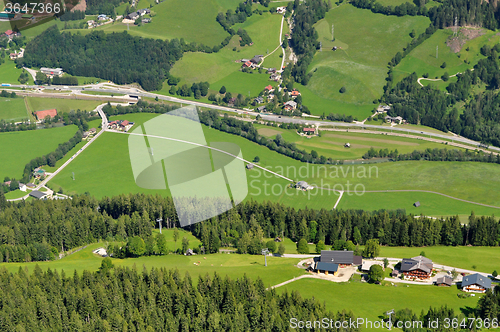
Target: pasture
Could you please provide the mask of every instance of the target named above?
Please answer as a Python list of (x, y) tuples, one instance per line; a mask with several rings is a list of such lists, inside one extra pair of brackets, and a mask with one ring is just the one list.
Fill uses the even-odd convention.
[[(245, 274), (250, 278), (256, 280), (259, 276), (263, 281), (265, 286), (271, 286), (304, 274), (305, 271), (294, 266), (300, 260), (295, 258), (267, 257), (268, 266), (264, 267), (264, 258), (260, 255), (218, 254), (197, 255), (191, 256), (169, 254), (162, 256), (147, 256), (136, 258), (112, 259), (114, 265), (140, 269), (144, 267), (148, 269), (157, 268), (178, 269), (182, 276), (188, 272), (196, 285), (199, 275), (218, 273), (223, 277), (228, 276), (233, 279), (242, 278)], [(76, 271), (81, 274), (84, 270), (97, 271), (103, 258), (91, 252), (98, 248), (103, 247), (107, 244), (102, 242), (88, 245), (85, 249), (55, 261), (24, 263), (0, 263), (0, 268), (5, 268), (9, 271), (16, 272), (21, 268), (27, 268), (31, 273), (37, 265), (44, 270), (49, 268), (60, 272), (64, 270), (67, 275)], [(179, 246), (184, 233), (180, 230), (180, 239), (176, 245)], [(173, 245), (171, 240), (168, 245)]]
[[(307, 87), (316, 96), (342, 103), (355, 105), (359, 108), (363, 106), (367, 107), (364, 114), (361, 118), (368, 116), (368, 107), (374, 99), (378, 99), (381, 95), (387, 72), (387, 64), (398, 51), (402, 50), (411, 39), (409, 33), (414, 29), (419, 33), (425, 30), (428, 24), (428, 18), (407, 16), (403, 17), (387, 16), (380, 14), (375, 14), (368, 10), (360, 9), (345, 3), (329, 11), (324, 19), (315, 24), (322, 47), (322, 52), (317, 52), (308, 70), (313, 74)], [(310, 108), (313, 114), (344, 113), (342, 108), (336, 109), (332, 107), (324, 108), (315, 104), (315, 98), (306, 94), (303, 98), (304, 104)], [(334, 36), (336, 41), (332, 41), (332, 23), (335, 28)], [(338, 92), (343, 85), (347, 88), (345, 93)], [(332, 50), (334, 46), (339, 47), (336, 52)]]
[[(0, 83), (20, 84), (19, 83), (18, 79), (23, 70), (21, 69), (16, 68), (15, 62), (11, 60), (10, 60), (8, 53), (5, 58), (5, 62), (4, 63), (0, 65)], [(33, 80), (30, 74), (28, 83), (26, 84), (33, 84)]]
[(29, 131), (8, 132), (0, 133), (0, 154), (2, 157), (2, 162), (0, 162), (0, 180), (7, 176), (14, 178), (21, 179), (25, 164), (29, 162), (32, 158), (40, 157), (55, 150), (59, 144), (67, 141), (76, 133), (77, 127), (73, 125), (69, 126)]
[[(453, 75), (471, 68), (483, 57), (480, 53), (480, 48), (486, 44), (493, 46), (500, 42), (500, 36), (496, 35), (496, 32), (483, 29), (470, 29), (470, 30), (476, 33), (483, 33), (478, 37), (466, 41), (462, 48), (458, 53), (454, 53), (447, 44), (447, 40), (452, 36), (453, 32), (449, 29), (441, 29), (437, 31), (430, 37), (408, 54), (394, 69), (394, 81), (397, 82), (406, 76), (414, 72), (421, 78), (424, 74), (429, 74), (429, 78), (439, 78), (447, 71), (449, 75)], [(446, 61), (446, 67), (441, 69), (441, 65)], [(425, 85), (426, 81), (421, 81)], [(436, 46), (438, 52), (436, 53)]]
[[(380, 285), (357, 282), (339, 283), (315, 279), (301, 279), (276, 289), (278, 293), (286, 291), (298, 291), (304, 299), (312, 297), (325, 304), (326, 308), (335, 312), (344, 310), (353, 312), (356, 317), (360, 317), (372, 321), (380, 320), (384, 313), (392, 309), (399, 310), (407, 308), (411, 308), (415, 314), (419, 315), (422, 310), (426, 311), (431, 307), (438, 307), (446, 305), (457, 313), (461, 311), (465, 313), (475, 307), (481, 295), (464, 299), (457, 298), (459, 291), (455, 285), (447, 287), (395, 284)], [(375, 331), (380, 329), (370, 329), (363, 325), (363, 331)]]
[(57, 109), (58, 113), (64, 113), (77, 110), (86, 111), (92, 111), (99, 105), (104, 103), (103, 101), (75, 99), (65, 99), (49, 98), (31, 97), (27, 97), (29, 108), (34, 112), (40, 110), (53, 109), (53, 108)]
[[(315, 136), (310, 137), (297, 135), (296, 130), (286, 130), (278, 128), (261, 125), (254, 125), (261, 135), (272, 138), (275, 138), (277, 134), (281, 134), (284, 140), (295, 143), (300, 149), (304, 149), (309, 152), (314, 149), (319, 155), (331, 158), (335, 160), (361, 159), (364, 154), (372, 147), (377, 150), (384, 149), (391, 151), (397, 149), (399, 154), (410, 153), (415, 150), (438, 149), (448, 148), (453, 149), (460, 149), (454, 147), (419, 139), (407, 138), (382, 134), (369, 134), (354, 132), (321, 130), (321, 137)], [(350, 148), (343, 147), (346, 143), (350, 143)]]
[(24, 99), (21, 97), (12, 99), (10, 98), (0, 98), (0, 119), (4, 120), (8, 122), (15, 121), (13, 122), (23, 121), (28, 119), (28, 115), (25, 104)]
[[(403, 162), (391, 162), (374, 165), (312, 166), (281, 155), (240, 137), (220, 132), (203, 126), (207, 142), (232, 142), (240, 146), (244, 159), (252, 161), (255, 156), (260, 156), (260, 165), (294, 180), (303, 180), (326, 189), (305, 192), (288, 187), (289, 181), (266, 174), (258, 168), (247, 172), (249, 190), (247, 198), (259, 201), (270, 200), (297, 207), (324, 208), (332, 208), (337, 200), (339, 194), (328, 189), (348, 189), (358, 191), (408, 189), (430, 190), (473, 201), (492, 205), (500, 206), (500, 197), (491, 194), (500, 184), (500, 166), (495, 164), (478, 163), (409, 161)], [(128, 152), (128, 134), (105, 133), (49, 183), (55, 188), (62, 187), (66, 193), (82, 193), (87, 192), (98, 197), (141, 192), (154, 194), (169, 195), (169, 190), (146, 190), (137, 186), (133, 177)], [(437, 215), (455, 214), (444, 206), (436, 206), (431, 212)], [(134, 121), (131, 114), (114, 117)], [(369, 202), (360, 204), (359, 208), (364, 208), (364, 204), (370, 209), (374, 206)], [(145, 118), (152, 118), (156, 114), (137, 114)], [(406, 208), (407, 201), (400, 200), (401, 204), (400, 208)], [(472, 210), (464, 204), (465, 215)], [(72, 172), (75, 172), (76, 180), (72, 180)], [(483, 213), (490, 215), (492, 210)]]

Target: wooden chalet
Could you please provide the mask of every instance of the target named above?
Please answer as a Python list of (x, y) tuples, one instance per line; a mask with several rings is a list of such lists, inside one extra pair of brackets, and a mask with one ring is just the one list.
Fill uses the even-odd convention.
[(401, 267), (400, 271), (404, 274), (405, 277), (410, 278), (426, 279), (430, 277), (433, 268), (433, 264), (431, 260), (425, 257), (421, 256), (417, 256), (409, 259), (407, 258), (403, 259), (401, 263)]

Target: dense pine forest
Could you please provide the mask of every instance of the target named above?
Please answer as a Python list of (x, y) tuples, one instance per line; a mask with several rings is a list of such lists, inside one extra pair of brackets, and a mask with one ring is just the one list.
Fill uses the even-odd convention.
[(87, 35), (67, 33), (61, 33), (56, 26), (49, 28), (27, 44), (24, 58), (18, 61), (18, 66), (37, 67), (60, 67), (73, 76), (97, 77), (113, 81), (118, 84), (139, 83), (144, 89), (149, 91), (161, 89), (164, 80), (168, 77), (171, 66), (182, 57), (183, 49), (179, 40), (164, 41), (137, 37), (133, 37), (125, 32), (108, 34), (101, 31), (94, 31)]
[[(232, 246), (245, 253), (259, 253), (265, 245), (263, 238), (288, 237), (295, 241), (303, 239), (316, 243), (322, 241), (328, 245), (361, 245), (372, 239), (377, 239), (382, 245), (403, 246), (464, 245), (497, 246), (500, 236), (500, 224), (492, 217), (477, 217), (472, 214), (467, 225), (462, 225), (457, 217), (443, 219), (416, 218), (402, 211), (339, 211), (296, 209), (277, 203), (248, 201), (225, 213), (206, 221), (186, 228), (201, 240), (206, 252), (218, 252), (219, 246)], [(163, 226), (168, 229), (179, 225), (172, 198), (167, 197), (131, 194), (98, 200), (86, 195), (77, 196), (70, 200), (59, 201), (7, 202), (0, 193), (0, 262), (18, 262), (53, 259), (60, 252), (101, 240), (114, 241), (125, 241), (130, 237), (138, 236), (147, 243), (155, 241), (150, 238), (157, 218), (163, 217)]]
[[(31, 275), (21, 269), (15, 274), (0, 270), (0, 331), (205, 331), (288, 331), (291, 317), (304, 321), (324, 319), (343, 320), (356, 319), (351, 312), (332, 313), (326, 310), (324, 305), (313, 299), (304, 299), (296, 292), (278, 294), (274, 291), (267, 291), (260, 279), (252, 281), (245, 277), (235, 280), (217, 275), (199, 277), (195, 283), (187, 273), (183, 278), (176, 270), (155, 269), (139, 272), (135, 269), (114, 268), (110, 262), (104, 260), (100, 270), (92, 273), (85, 271), (80, 275), (66, 276), (64, 272), (42, 271), (37, 267)], [(357, 331), (359, 329), (343, 329), (342, 331)]]

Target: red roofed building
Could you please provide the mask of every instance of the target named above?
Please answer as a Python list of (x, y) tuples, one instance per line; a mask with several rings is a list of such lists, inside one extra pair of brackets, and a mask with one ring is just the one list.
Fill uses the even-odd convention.
[(49, 110), (44, 110), (35, 112), (36, 117), (37, 115), (38, 120), (42, 120), (49, 116), (52, 118), (54, 118), (57, 114), (57, 110), (55, 109), (51, 109)]
[(307, 134), (314, 134), (316, 130), (315, 128), (304, 128), (303, 131)]
[(299, 96), (300, 94), (300, 92), (296, 90), (292, 90), (294, 91), (291, 91), (290, 95), (293, 97)]
[(269, 91), (273, 90), (273, 87), (270, 85), (269, 85), (265, 87), (265, 90)]
[(127, 120), (123, 120), (122, 122), (121, 120), (120, 126), (124, 128), (125, 127), (128, 125), (129, 125), (129, 121)]
[(7, 30), (6, 32), (5, 30), (5, 35), (10, 36), (15, 33), (11, 30)]
[(248, 61), (244, 63), (243, 67), (252, 67), (252, 62), (250, 61)]

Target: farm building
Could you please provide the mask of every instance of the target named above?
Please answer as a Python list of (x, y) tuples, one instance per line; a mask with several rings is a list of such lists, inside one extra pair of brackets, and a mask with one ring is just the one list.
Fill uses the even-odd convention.
[(286, 12), (286, 7), (282, 6), (283, 7), (278, 7), (277, 6), (276, 11), (278, 14), (282, 14)]
[(254, 168), (254, 164), (249, 163), (249, 164), (246, 165), (246, 167), (249, 171), (250, 170)]
[(266, 110), (266, 106), (261, 106), (257, 108), (257, 111), (260, 112), (265, 112)]
[(393, 269), (391, 273), (391, 277), (396, 278), (398, 277), (400, 272), (398, 271), (400, 270), (394, 269)]
[(316, 133), (316, 128), (312, 127), (314, 128), (303, 128), (303, 131), (305, 134), (312, 135)]
[(270, 80), (277, 81), (282, 77), (278, 74), (274, 73), (270, 75)]
[(296, 188), (299, 189), (306, 191), (314, 188), (314, 187), (310, 185), (305, 181), (300, 181), (296, 183)]
[(255, 55), (250, 61), (253, 63), (257, 65), (258, 64), (262, 61), (263, 55)]
[(491, 289), (491, 285), (492, 285), (491, 279), (478, 273), (470, 275), (466, 276), (462, 279), (462, 281), (461, 286), (463, 291), (468, 292), (474, 292), (483, 293), (487, 291), (485, 290)]
[(448, 286), (448, 287), (452, 285), (453, 279), (451, 277), (447, 276), (443, 276), (443, 277), (438, 278), (435, 283), (438, 286)]
[(128, 19), (133, 20), (135, 21), (139, 16), (140, 15), (136, 12), (134, 12), (129, 14), (125, 17)]
[(268, 74), (276, 73), (277, 69), (276, 71), (276, 68), (269, 68), (267, 71)]
[(50, 116), (50, 118), (54, 118), (57, 114), (57, 110), (55, 109), (48, 109), (50, 110), (46, 110), (36, 111), (35, 114), (38, 120), (42, 120), (46, 118), (48, 116)]
[(387, 116), (385, 118), (386, 122), (390, 123), (394, 123), (401, 124), (403, 122), (403, 118), (400, 116), (395, 117)]
[(323, 273), (326, 275), (332, 275), (337, 276), (338, 274), (338, 268), (339, 268), (338, 264), (327, 262), (322, 262), (320, 261), (316, 263), (316, 267), (315, 270), (318, 274)]
[(271, 85), (269, 85), (265, 87), (265, 90), (270, 92), (275, 90), (273, 88)]
[(295, 97), (299, 96), (300, 94), (301, 93), (297, 90), (294, 90), (290, 92), (290, 96)]
[(340, 267), (351, 266), (357, 266), (362, 265), (362, 257), (354, 255), (353, 251), (342, 250), (335, 251), (325, 250), (321, 250), (320, 262), (334, 263), (339, 265)]
[(42, 73), (48, 76), (62, 76), (63, 74), (64, 73), (62, 68), (49, 68), (44, 67), (40, 68), (41, 73)]
[(37, 199), (46, 199), (46, 194), (42, 192), (37, 190), (34, 190), (30, 192), (29, 196), (33, 197)]
[(258, 97), (253, 100), (257, 103), (262, 103), (264, 102), (264, 98), (261, 96)]
[(401, 271), (406, 277), (411, 278), (428, 279), (431, 274), (433, 268), (433, 264), (431, 260), (425, 257), (421, 256), (417, 256), (409, 259), (406, 258), (402, 260), (401, 265)]

